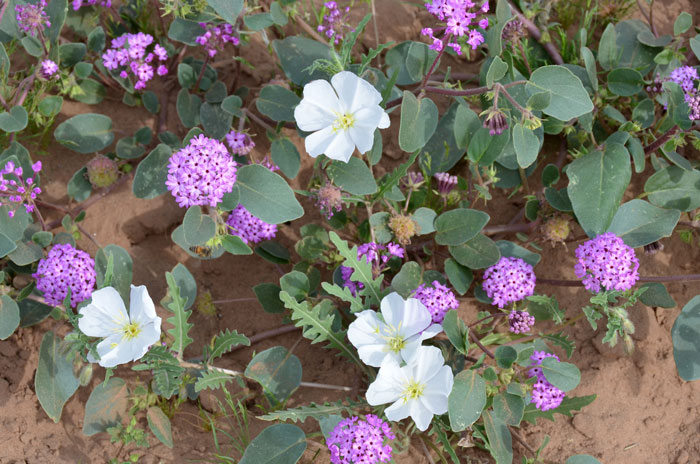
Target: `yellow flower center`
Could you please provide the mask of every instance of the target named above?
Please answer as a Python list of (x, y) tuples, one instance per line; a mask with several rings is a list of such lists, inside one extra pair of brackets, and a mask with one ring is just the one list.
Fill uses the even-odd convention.
[(123, 339), (130, 340), (135, 338), (141, 333), (141, 328), (139, 324), (135, 322), (130, 322), (132, 323), (125, 324), (122, 329), (123, 333)]
[(417, 382), (415, 380), (411, 380), (405, 388), (402, 396), (404, 403), (410, 400), (415, 400), (419, 398), (423, 395), (425, 389), (425, 385)]
[(355, 122), (355, 118), (353, 114), (349, 113), (341, 114), (336, 114), (337, 118), (333, 123), (332, 127), (334, 132), (340, 131), (341, 130), (346, 131), (350, 128), (354, 126)]
[(404, 338), (399, 335), (387, 339), (387, 344), (390, 350), (395, 353), (399, 353), (405, 346), (405, 342)]

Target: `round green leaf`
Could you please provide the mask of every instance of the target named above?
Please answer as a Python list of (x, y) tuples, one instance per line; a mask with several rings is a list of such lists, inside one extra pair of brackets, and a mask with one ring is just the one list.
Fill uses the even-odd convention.
[(262, 89), (259, 96), (256, 100), (256, 107), (261, 113), (275, 121), (295, 121), (294, 114), (294, 109), (301, 101), (297, 95), (291, 91), (279, 85), (268, 85)]
[(567, 121), (590, 112), (594, 109), (592, 101), (579, 78), (568, 69), (562, 66), (552, 65), (538, 68), (532, 74), (526, 88), (530, 96), (548, 90), (551, 94), (551, 103), (542, 110), (545, 114), (563, 121)]
[(274, 404), (285, 401), (300, 384), (302, 376), (302, 370), (301, 363), (298, 357), (291, 353), (285, 348), (281, 346), (277, 346), (257, 354), (246, 367), (245, 376), (260, 383), (268, 398)]
[(0, 257), (4, 257), (15, 250), (17, 247), (16, 243), (3, 233), (0, 232)]
[(306, 434), (298, 427), (291, 424), (275, 424), (265, 429), (248, 445), (242, 458), (239, 464), (293, 464), (297, 463), (303, 454), (306, 448)]
[(408, 298), (411, 294), (419, 286), (421, 279), (421, 274), (422, 268), (418, 263), (411, 261), (403, 264), (400, 271), (394, 276), (391, 282), (391, 287), (404, 298)]
[(671, 235), (680, 217), (681, 211), (658, 208), (643, 200), (634, 199), (622, 205), (615, 215), (607, 231), (614, 233), (623, 239), (628, 246), (635, 248), (644, 246)]
[(63, 101), (63, 97), (59, 96), (45, 96), (39, 104), (38, 108), (42, 115), (49, 117), (57, 115), (60, 111), (62, 107)]
[(200, 117), (202, 125), (208, 136), (217, 139), (222, 139), (230, 131), (233, 117), (231, 114), (224, 111), (219, 104), (213, 104), (206, 102), (200, 106)]
[(493, 400), (493, 405), (494, 415), (500, 418), (504, 422), (509, 425), (518, 426), (523, 418), (525, 403), (522, 397), (514, 394), (502, 392), (496, 395)]
[(67, 192), (69, 196), (76, 201), (79, 202), (85, 201), (92, 194), (92, 186), (87, 177), (87, 167), (82, 167), (72, 176), (67, 186)]
[(490, 220), (490, 216), (485, 212), (477, 210), (460, 208), (445, 212), (436, 218), (434, 222), (434, 226), (436, 231), (435, 240), (439, 245), (444, 245), (455, 246), (460, 245), (470, 240), (476, 236)]
[(434, 221), (436, 217), (437, 213), (433, 210), (425, 207), (421, 207), (412, 213), (411, 218), (415, 221), (418, 226), (417, 235), (426, 235), (431, 233), (435, 231), (434, 225)]
[(531, 129), (524, 127), (522, 123), (517, 123), (513, 128), (513, 143), (517, 157), (518, 166), (524, 169), (528, 167), (536, 161), (540, 147), (540, 143), (539, 139)]
[(510, 135), (511, 131), (507, 130), (498, 135), (491, 135), (488, 129), (482, 127), (477, 130), (474, 136), (469, 142), (467, 149), (468, 156), (471, 161), (483, 166), (491, 165), (504, 151), (510, 140)]
[(69, 347), (57, 336), (49, 330), (44, 336), (40, 347), (39, 358), (35, 375), (35, 391), (38, 399), (43, 409), (54, 422), (59, 423), (63, 407), (68, 400), (75, 392), (80, 383), (73, 373), (73, 361), (66, 356), (70, 351)]
[(694, 297), (685, 305), (675, 321), (671, 331), (673, 347), (674, 358), (679, 375), (683, 380), (690, 381), (700, 379), (700, 345), (697, 340), (700, 340), (700, 295)]
[(631, 96), (637, 94), (643, 89), (644, 83), (642, 75), (637, 70), (628, 68), (615, 68), (608, 75), (608, 89), (613, 93), (619, 96)]
[(316, 70), (310, 74), (307, 69), (318, 59), (334, 60), (330, 48), (326, 45), (309, 38), (298, 36), (291, 36), (281, 40), (274, 40), (271, 45), (279, 57), (281, 67), (288, 78), (295, 84), (302, 86), (313, 80), (327, 78), (326, 72), (320, 70)]
[(126, 417), (129, 405), (128, 390), (125, 381), (116, 377), (112, 377), (106, 382), (101, 383), (96, 386), (90, 395), (85, 406), (85, 411), (83, 425), (83, 433), (87, 436), (91, 436), (98, 433), (107, 431), (107, 428), (117, 425), (121, 423), (121, 419)]
[(652, 175), (645, 183), (644, 190), (648, 195), (649, 201), (653, 204), (660, 207), (670, 209), (678, 209), (682, 211), (690, 211), (696, 208), (700, 207), (700, 171), (695, 170), (687, 171), (672, 165), (661, 170)]
[(458, 374), (454, 379), (454, 385), (448, 397), (448, 413), (451, 427), (454, 432), (462, 431), (473, 424), (480, 417), (486, 402), (486, 384), (483, 378), (473, 370), (464, 370)]
[(15, 106), (7, 112), (0, 113), (0, 130), (10, 133), (22, 131), (27, 126), (28, 120), (28, 115), (26, 110), (21, 106)]
[(552, 357), (547, 357), (542, 362), (542, 371), (545, 377), (552, 385), (561, 390), (566, 392), (575, 388), (580, 383), (580, 370), (573, 364), (565, 362), (561, 362)]
[(514, 347), (503, 345), (497, 348), (494, 353), (498, 366), (504, 369), (510, 368), (517, 358), (517, 352)]
[(455, 119), (460, 103), (454, 103), (440, 119), (436, 129), (429, 141), (421, 150), (419, 157), (421, 167), (424, 169), (427, 175), (431, 176), (438, 172), (447, 172), (461, 159), (464, 153), (464, 149), (459, 149), (455, 137)]
[(523, 260), (532, 266), (536, 266), (541, 260), (541, 255), (526, 249), (512, 242), (504, 240), (502, 240), (495, 243), (500, 251), (501, 256), (519, 258)]
[(279, 295), (281, 288), (275, 284), (269, 283), (262, 283), (253, 287), (253, 290), (260, 304), (263, 308), (265, 312), (272, 313), (283, 313), (285, 310), (284, 305), (280, 300)]
[(670, 295), (664, 284), (656, 282), (644, 283), (640, 288), (646, 288), (645, 292), (641, 295), (640, 299), (646, 306), (653, 307), (672, 308), (676, 306), (676, 303)]
[(292, 179), (295, 178), (299, 171), (300, 167), (300, 155), (296, 147), (289, 139), (284, 138), (273, 140), (271, 147), (271, 156), (272, 160), (288, 178)]
[(284, 275), (280, 279), (280, 286), (281, 290), (286, 292), (299, 301), (305, 298), (310, 290), (310, 283), (308, 277), (304, 273), (297, 271), (292, 271)]
[(464, 295), (468, 290), (473, 280), (473, 273), (470, 269), (461, 265), (451, 258), (449, 258), (444, 262), (444, 267), (447, 277), (457, 293)]
[(200, 206), (191, 206), (188, 209), (183, 220), (184, 234), (185, 240), (192, 245), (201, 245), (213, 238), (216, 234), (216, 224), (212, 218), (208, 215), (203, 214)]
[(243, 8), (243, 0), (207, 0), (208, 5), (225, 21), (232, 25), (236, 24), (237, 19)]
[(401, 107), (401, 115), (399, 133), (399, 145), (401, 149), (407, 152), (413, 152), (425, 146), (437, 127), (439, 117), (437, 107), (433, 101), (426, 97), (418, 100), (412, 92), (408, 91), (404, 91)]
[(65, 121), (58, 126), (54, 132), (54, 136), (58, 142), (75, 151), (81, 153), (92, 153), (102, 150), (111, 145), (114, 139), (114, 134), (112, 131), (112, 120), (107, 116), (100, 114), (87, 113), (77, 115)]
[(545, 187), (551, 187), (559, 181), (560, 175), (559, 170), (557, 166), (553, 164), (549, 164), (545, 166), (542, 172), (542, 182)]
[(591, 456), (586, 454), (587, 455), (578, 455), (572, 456), (566, 460), (566, 464), (602, 464), (598, 460)]
[(0, 340), (4, 340), (14, 333), (15, 329), (20, 325), (20, 312), (18, 304), (13, 299), (6, 295), (2, 295), (0, 298)]
[(338, 186), (342, 189), (354, 195), (369, 195), (377, 192), (378, 187), (371, 172), (368, 167), (360, 158), (352, 157), (347, 163), (340, 161), (332, 161), (329, 165), (326, 171), (327, 174), (334, 184)]
[(36, 324), (42, 321), (50, 314), (53, 309), (53, 307), (28, 298), (26, 298), (18, 303), (20, 311), (20, 327), (28, 327)]
[(494, 265), (500, 258), (500, 251), (494, 242), (489, 238), (482, 234), (477, 234), (474, 238), (458, 246), (449, 246), (450, 253), (458, 263), (472, 269), (482, 269)]
[(244, 166), (238, 170), (236, 183), (239, 187), (240, 197), (240, 202), (250, 213), (264, 221), (273, 224), (278, 224), (296, 219), (304, 215), (304, 210), (296, 199), (293, 191), (282, 177), (263, 166), (255, 164)]
[(165, 183), (167, 179), (168, 165), (172, 150), (166, 144), (159, 144), (147, 157), (140, 162), (135, 171), (132, 186), (132, 191), (136, 197), (146, 199), (151, 199), (168, 192)]
[(509, 429), (505, 422), (499, 417), (489, 410), (484, 412), (483, 417), (484, 425), (489, 444), (489, 449), (497, 464), (511, 464), (513, 459), (512, 441), (512, 437)]
[(203, 30), (198, 22), (187, 20), (180, 18), (175, 18), (169, 26), (168, 37), (172, 40), (180, 42), (190, 46), (197, 46), (196, 38), (202, 35)]
[(200, 109), (202, 102), (198, 96), (189, 94), (187, 90), (183, 88), (178, 94), (176, 102), (176, 109), (179, 117), (182, 123), (186, 128), (190, 128), (196, 126), (200, 123)]

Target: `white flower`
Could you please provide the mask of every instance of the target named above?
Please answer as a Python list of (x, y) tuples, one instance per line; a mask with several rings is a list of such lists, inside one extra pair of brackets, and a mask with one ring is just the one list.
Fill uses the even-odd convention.
[(373, 144), (375, 129), (390, 127), (389, 115), (378, 105), (382, 100), (381, 94), (368, 82), (348, 71), (344, 71), (333, 75), (330, 85), (326, 80), (316, 80), (305, 85), (303, 92), (304, 98), (295, 109), (294, 115), (298, 128), (311, 133), (305, 140), (306, 151), (313, 157), (323, 154), (332, 159), (348, 162), (356, 146), (360, 153), (365, 153), (370, 150)]
[(433, 416), (443, 414), (448, 411), (448, 397), (453, 387), (454, 379), (450, 366), (444, 365), (444, 359), (441, 352), (438, 348), (430, 346), (421, 346), (416, 351), (411, 359), (401, 368), (394, 358), (387, 357), (380, 367), (376, 380), (369, 386), (366, 396), (368, 403), (373, 406), (394, 402), (384, 412), (387, 418), (392, 421), (398, 421), (410, 416), (419, 430), (424, 431), (428, 428)]
[(351, 323), (348, 329), (348, 338), (358, 351), (361, 361), (370, 366), (379, 367), (385, 358), (389, 357), (400, 363), (410, 358), (423, 341), (433, 337), (442, 331), (441, 324), (432, 324), (432, 317), (428, 309), (419, 300), (412, 298), (405, 300), (397, 293), (393, 292), (382, 299), (380, 307), (383, 321), (374, 310), (366, 310), (358, 313), (356, 320)]
[[(161, 330), (161, 318), (156, 315), (154, 304), (145, 286), (132, 286), (130, 296), (131, 308), (128, 314), (120, 294), (112, 287), (106, 287), (92, 293), (92, 302), (80, 310), (79, 328), (85, 335), (105, 338), (95, 347), (100, 357), (99, 364), (104, 367), (112, 367), (139, 359), (145, 355), (151, 345), (159, 341)], [(88, 353), (88, 359), (91, 363), (96, 361), (92, 355)]]

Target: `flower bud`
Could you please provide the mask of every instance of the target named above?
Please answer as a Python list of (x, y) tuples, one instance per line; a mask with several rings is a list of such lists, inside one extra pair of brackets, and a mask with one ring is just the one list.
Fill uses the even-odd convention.
[(90, 382), (93, 372), (93, 364), (85, 364), (80, 371), (78, 378), (80, 386), (87, 386)]
[(94, 188), (102, 188), (110, 186), (118, 179), (119, 175), (118, 167), (115, 161), (103, 155), (98, 155), (86, 164), (88, 180)]
[(491, 109), (484, 111), (487, 115), (483, 123), (483, 127), (489, 130), (489, 134), (493, 136), (496, 135), (500, 135), (504, 131), (508, 129), (509, 125), (505, 113), (498, 109), (494, 108), (489, 108)]

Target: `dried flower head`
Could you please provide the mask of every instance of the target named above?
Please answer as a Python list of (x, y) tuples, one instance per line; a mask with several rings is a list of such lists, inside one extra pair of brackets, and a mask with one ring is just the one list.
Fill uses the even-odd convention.
[(15, 7), (16, 19), (18, 27), (26, 34), (34, 36), (42, 34), (44, 29), (52, 26), (48, 16), (44, 10), (47, 5), (47, 0), (40, 0), (35, 4), (16, 5)]
[(412, 217), (407, 215), (394, 215), (389, 219), (388, 224), (389, 229), (393, 232), (399, 244), (406, 245), (410, 243), (412, 237), (416, 235), (419, 231), (418, 225)]
[(225, 146), (220, 142), (200, 134), (190, 140), (188, 145), (171, 156), (168, 167), (168, 174), (166, 185), (181, 207), (187, 207), (195, 205), (208, 205), (214, 207), (221, 202), (224, 194), (232, 191), (236, 178), (237, 164), (228, 152)]
[(230, 227), (231, 234), (239, 236), (246, 244), (251, 243), (256, 243), (274, 238), (277, 232), (277, 225), (273, 224), (269, 224), (265, 222), (253, 215), (240, 204), (232, 210), (225, 223)]
[(436, 280), (432, 282), (432, 286), (427, 286), (423, 283), (413, 292), (413, 297), (422, 302), (430, 312), (434, 323), (441, 324), (447, 311), (459, 308), (459, 303), (453, 292), (446, 286)]
[(373, 414), (367, 414), (364, 421), (355, 416), (340, 421), (326, 440), (326, 444), (331, 454), (331, 464), (373, 464), (389, 462), (392, 456), (392, 448), (386, 441), (396, 439), (389, 425)]
[(483, 288), (494, 304), (501, 308), (505, 307), (506, 305), (520, 301), (529, 296), (533, 295), (536, 282), (536, 278), (532, 266), (520, 258), (506, 257), (501, 257), (497, 264), (488, 268), (484, 274)]
[(525, 35), (525, 29), (523, 23), (517, 16), (506, 23), (502, 31), (502, 40), (507, 42), (517, 40)]
[(545, 379), (541, 365), (543, 360), (548, 357), (552, 357), (559, 361), (558, 356), (542, 351), (535, 351), (531, 358), (532, 363), (527, 375), (538, 378), (533, 387), (531, 402), (541, 411), (545, 411), (557, 408), (561, 403), (566, 395), (563, 391), (555, 387)]
[(112, 185), (119, 178), (119, 171), (117, 163), (113, 160), (103, 155), (98, 154), (90, 161), (86, 164), (88, 180), (94, 188), (103, 188)]
[(664, 245), (660, 241), (656, 241), (651, 243), (644, 246), (644, 250), (645, 254), (650, 255), (654, 255), (664, 249)]
[(71, 244), (59, 244), (53, 246), (46, 257), (40, 260), (36, 272), (32, 275), (37, 281), (37, 289), (42, 292), (47, 303), (56, 306), (62, 304), (67, 295), (69, 288), (71, 294), (70, 301), (71, 307), (75, 308), (78, 304), (91, 296), (96, 281), (95, 262), (86, 252), (76, 249)]
[(331, 219), (334, 214), (341, 211), (343, 207), (343, 198), (341, 189), (335, 186), (331, 182), (326, 182), (326, 184), (318, 189), (315, 193), (316, 197), (316, 204), (321, 213), (325, 215), (327, 219)]
[(405, 177), (401, 179), (401, 184), (406, 188), (410, 190), (416, 190), (422, 186), (425, 182), (425, 179), (422, 173), (418, 172), (412, 172), (414, 171), (406, 173), (408, 174)]
[(570, 232), (570, 221), (564, 216), (558, 215), (549, 219), (543, 224), (542, 229), (543, 234), (548, 241), (562, 243), (568, 238)]
[(576, 276), (583, 279), (584, 287), (595, 294), (602, 290), (610, 290), (625, 291), (633, 287), (639, 277), (638, 271), (639, 263), (632, 248), (626, 245), (622, 239), (613, 233), (605, 233), (580, 245), (575, 252), (578, 262), (575, 267)]

